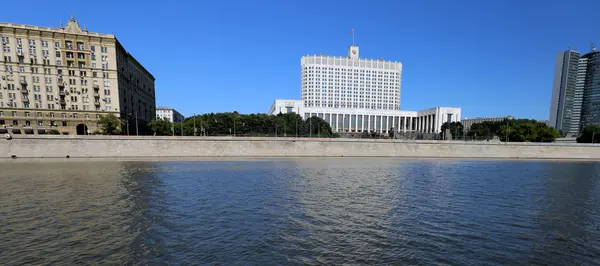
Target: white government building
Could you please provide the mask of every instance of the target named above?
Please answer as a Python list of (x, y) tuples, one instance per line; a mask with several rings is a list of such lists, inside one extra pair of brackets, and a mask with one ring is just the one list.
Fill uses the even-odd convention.
[(348, 48), (348, 57), (314, 56), (304, 56), (301, 60), (302, 75), (301, 82), (301, 100), (276, 99), (269, 111), (270, 115), (293, 112), (299, 114), (305, 119), (316, 116), (329, 122), (334, 132), (343, 133), (377, 132), (385, 134), (392, 128), (398, 132), (440, 133), (442, 124), (448, 121), (453, 122), (460, 121), (461, 113), (461, 108), (449, 107), (436, 107), (419, 111), (400, 111), (402, 66), (401, 62), (392, 62), (383, 60), (359, 59), (359, 48), (353, 45)]

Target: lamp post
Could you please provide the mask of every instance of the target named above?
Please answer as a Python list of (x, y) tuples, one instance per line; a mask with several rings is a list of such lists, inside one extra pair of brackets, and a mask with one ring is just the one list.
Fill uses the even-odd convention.
[(35, 97), (35, 93), (34, 95), (34, 109), (35, 125), (35, 130), (34, 134), (36, 135), (39, 134), (38, 122), (37, 115), (37, 99)]
[(135, 115), (136, 131), (136, 136), (139, 136), (138, 127), (138, 116), (137, 112), (134, 111)]

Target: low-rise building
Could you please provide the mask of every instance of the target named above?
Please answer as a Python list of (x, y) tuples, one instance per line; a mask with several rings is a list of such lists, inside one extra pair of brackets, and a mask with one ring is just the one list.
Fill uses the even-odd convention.
[(515, 118), (512, 116), (505, 116), (503, 117), (487, 117), (467, 118), (463, 119), (460, 121), (462, 124), (465, 130), (466, 131), (470, 130), (471, 126), (476, 123), (489, 122), (497, 122), (507, 120), (511, 120)]
[(306, 107), (304, 100), (291, 100), (277, 99), (271, 107), (268, 114), (272, 115), (276, 115), (280, 113), (297, 113), (304, 119), (315, 116), (319, 117), (329, 123), (333, 131), (339, 133), (350, 133), (375, 132), (383, 134), (387, 134), (392, 127), (396, 132), (425, 133), (440, 133), (442, 124), (446, 122), (460, 122), (461, 108), (449, 107), (436, 107), (419, 111), (387, 110), (360, 109), (346, 108)]
[(172, 123), (175, 122), (179, 123), (184, 121), (185, 117), (180, 113), (174, 109), (173, 108), (163, 107), (157, 107), (156, 110), (156, 119), (161, 119), (169, 121)]

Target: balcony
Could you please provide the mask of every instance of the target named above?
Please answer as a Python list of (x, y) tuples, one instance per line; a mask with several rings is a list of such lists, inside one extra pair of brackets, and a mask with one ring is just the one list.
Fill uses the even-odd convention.
[(28, 94), (28, 90), (26, 89), (22, 89), (20, 90), (22, 94)]
[(27, 85), (25, 84), (27, 84), (27, 80), (23, 78), (21, 80), (20, 78), (20, 83), (23, 84)]
[(62, 99), (58, 102), (62, 105), (65, 105), (66, 103), (65, 99)]
[(94, 104), (96, 106), (100, 106), (101, 103), (99, 101), (95, 101)]
[(58, 81), (57, 83), (59, 87), (65, 87), (65, 85), (64, 81)]
[(24, 98), (23, 97), (22, 102), (27, 103), (29, 102), (29, 99), (28, 98)]
[(99, 93), (95, 92), (93, 94), (94, 97), (99, 98), (100, 97)]
[(59, 91), (59, 96), (65, 96), (65, 91)]
[(93, 85), (94, 90), (95, 89), (99, 89), (99, 84), (95, 83)]

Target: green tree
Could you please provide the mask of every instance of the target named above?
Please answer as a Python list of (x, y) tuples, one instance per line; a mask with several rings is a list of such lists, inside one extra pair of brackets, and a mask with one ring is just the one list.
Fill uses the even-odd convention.
[(169, 136), (173, 134), (171, 129), (172, 125), (171, 121), (160, 119), (156, 120), (155, 120), (148, 122), (148, 128), (150, 128), (155, 135), (160, 136)]
[(462, 139), (463, 137), (464, 131), (464, 127), (462, 123), (460, 122), (444, 122), (441, 127), (441, 130), (442, 134), (446, 134), (446, 129), (449, 129), (453, 137), (453, 139)]
[(317, 137), (323, 137), (327, 138), (334, 137), (334, 135), (330, 125), (324, 120), (316, 116), (313, 116), (304, 121), (305, 133), (308, 132), (308, 136)]
[(589, 125), (584, 127), (580, 135), (577, 139), (578, 144), (579, 143), (600, 143), (600, 125)]
[(113, 114), (106, 114), (108, 115), (101, 116), (98, 122), (101, 126), (102, 132), (102, 134), (107, 135), (116, 135), (121, 134), (121, 122), (118, 117), (117, 117)]
[(523, 119), (519, 119), (501, 126), (497, 133), (497, 134), (501, 141), (520, 142), (553, 142), (556, 138), (560, 137), (560, 132), (553, 128), (549, 127), (544, 123), (535, 120)]
[(59, 130), (55, 129), (52, 129), (48, 131), (47, 134), (54, 135), (60, 135), (60, 134)]

